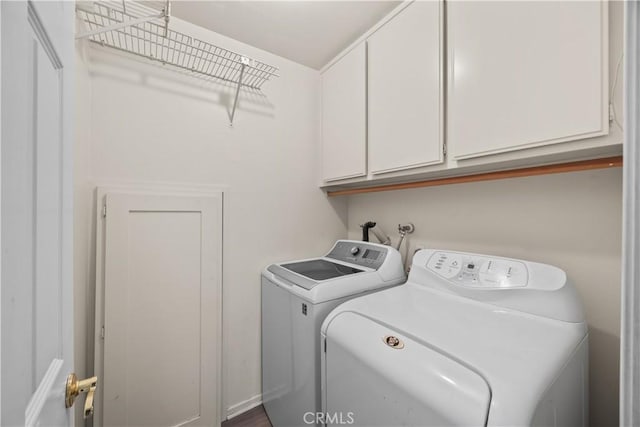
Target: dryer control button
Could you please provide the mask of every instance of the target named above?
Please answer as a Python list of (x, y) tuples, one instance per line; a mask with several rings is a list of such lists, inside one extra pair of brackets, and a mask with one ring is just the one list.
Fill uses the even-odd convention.
[(483, 265), (479, 272), (480, 282), (487, 287), (504, 288), (526, 287), (528, 282), (528, 271), (526, 265), (518, 261), (508, 260), (499, 260), (493, 259)]
[(439, 252), (432, 255), (426, 264), (427, 268), (442, 277), (449, 280), (455, 278), (461, 270), (462, 266), (462, 261), (457, 254), (449, 253), (443, 253)]

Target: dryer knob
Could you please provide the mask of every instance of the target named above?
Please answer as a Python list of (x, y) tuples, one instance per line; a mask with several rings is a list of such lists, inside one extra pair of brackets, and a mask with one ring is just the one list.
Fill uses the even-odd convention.
[(350, 251), (352, 255), (356, 255), (360, 252), (360, 248), (356, 246), (355, 246), (351, 248)]

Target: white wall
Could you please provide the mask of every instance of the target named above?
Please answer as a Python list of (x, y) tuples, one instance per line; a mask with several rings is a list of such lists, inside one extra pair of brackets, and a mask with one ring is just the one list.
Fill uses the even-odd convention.
[(618, 425), (618, 376), (619, 342), (622, 178), (620, 168), (613, 169), (473, 183), (350, 196), (348, 207), (349, 238), (361, 238), (360, 224), (373, 219), (397, 242), (397, 223), (414, 222), (417, 231), (409, 237), (410, 254), (416, 246), (485, 253), (525, 259), (555, 265), (565, 270), (574, 282), (585, 304), (590, 336), (590, 417), (592, 426)]
[(265, 84), (266, 99), (242, 97), (233, 128), (229, 127), (225, 104), (232, 99), (232, 88), (185, 75), (99, 48), (78, 48), (78, 120), (76, 158), (76, 361), (86, 360), (86, 366), (78, 369), (81, 376), (92, 372), (93, 324), (95, 277), (95, 189), (97, 185), (138, 183), (151, 184), (226, 185), (224, 205), (223, 340), (223, 412), (243, 409), (242, 402), (254, 399), (261, 392), (260, 359), (260, 270), (271, 262), (317, 255), (329, 249), (334, 240), (346, 236), (346, 204), (344, 200), (328, 200), (317, 185), (318, 111), (319, 75), (316, 71), (178, 20), (172, 20), (172, 27), (279, 67), (281, 77)]

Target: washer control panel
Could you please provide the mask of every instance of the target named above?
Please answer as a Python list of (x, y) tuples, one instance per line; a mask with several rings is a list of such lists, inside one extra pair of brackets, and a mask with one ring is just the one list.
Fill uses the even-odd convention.
[(377, 270), (382, 266), (387, 254), (387, 248), (382, 247), (364, 242), (354, 241), (338, 241), (326, 257), (371, 268)]
[(451, 252), (438, 251), (432, 254), (427, 263), (427, 269), (449, 281), (463, 286), (479, 288), (509, 288), (526, 287), (528, 282), (528, 270), (525, 264), (518, 261), (500, 258), (495, 258)]

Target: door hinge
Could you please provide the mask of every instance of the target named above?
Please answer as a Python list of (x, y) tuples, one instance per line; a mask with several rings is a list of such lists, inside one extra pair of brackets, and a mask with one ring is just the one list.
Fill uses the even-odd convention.
[(325, 354), (327, 350), (327, 341), (325, 337), (323, 341), (324, 343), (324, 347), (323, 345), (324, 349), (323, 348), (324, 352)]
[(107, 208), (106, 204), (104, 204), (102, 210), (102, 214), (103, 218), (106, 218), (107, 212)]
[(443, 144), (443, 156), (445, 156), (446, 158), (447, 152), (447, 145), (445, 141)]
[(105, 328), (103, 325), (101, 328), (100, 335), (101, 339), (104, 339), (105, 337)]

